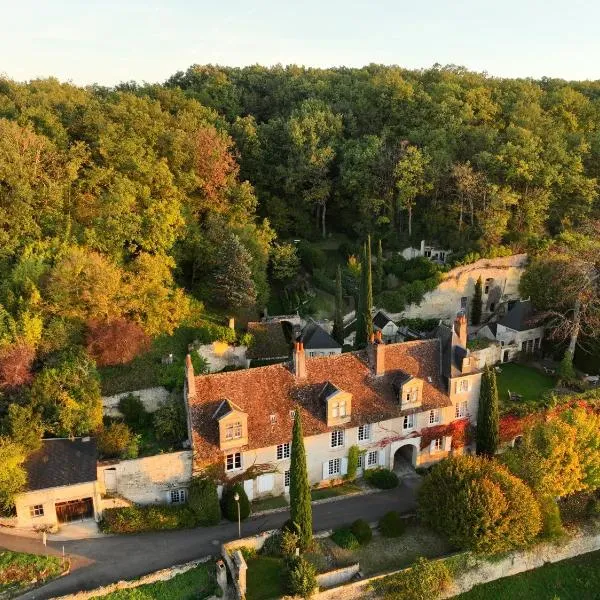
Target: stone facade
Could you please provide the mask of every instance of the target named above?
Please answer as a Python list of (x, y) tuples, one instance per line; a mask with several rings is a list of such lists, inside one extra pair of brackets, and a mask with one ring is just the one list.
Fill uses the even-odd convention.
[(112, 396), (103, 396), (102, 400), (103, 408), (103, 415), (113, 417), (120, 417), (122, 416), (118, 409), (119, 401), (123, 398), (129, 395), (133, 395), (139, 397), (142, 403), (148, 412), (155, 412), (158, 408), (160, 404), (168, 399), (169, 393), (167, 389), (163, 387), (154, 387), (116, 394)]
[(400, 317), (410, 318), (437, 319), (452, 320), (459, 311), (465, 311), (469, 313), (477, 279), (481, 276), (483, 285), (483, 316), (489, 315), (494, 312), (499, 305), (509, 300), (519, 298), (519, 282), (527, 262), (527, 254), (520, 254), (511, 256), (492, 259), (481, 259), (473, 263), (455, 268), (445, 274), (442, 281), (435, 290), (426, 294), (420, 304), (413, 304), (409, 306), (399, 315), (390, 315), (395, 318)]
[(137, 459), (98, 463), (98, 482), (101, 493), (118, 495), (132, 502), (140, 504), (165, 503), (171, 502), (171, 491), (188, 488), (192, 473), (192, 451), (184, 451), (161, 454)]

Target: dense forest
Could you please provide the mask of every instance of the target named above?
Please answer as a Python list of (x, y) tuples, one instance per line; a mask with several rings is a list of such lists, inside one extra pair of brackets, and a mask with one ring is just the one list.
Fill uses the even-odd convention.
[[(194, 66), (159, 85), (121, 84), (112, 89), (96, 86), (83, 88), (49, 79), (20, 83), (0, 78), (0, 395), (0, 414), (12, 404), (23, 408), (4, 420), (3, 430), (11, 434), (41, 414), (40, 432), (66, 436), (95, 429), (101, 418), (96, 401), (100, 394), (94, 366), (128, 362), (159, 336), (196, 323), (207, 306), (224, 314), (265, 307), (273, 282), (293, 278), (300, 260), (290, 240), (297, 237), (312, 243), (336, 233), (357, 247), (369, 234), (388, 251), (428, 238), (454, 250), (456, 256), (548, 248), (549, 241), (585, 229), (600, 216), (597, 179), (600, 175), (600, 83), (498, 79), (452, 67), (416, 71), (373, 65), (360, 69), (328, 69)], [(386, 270), (415, 284), (401, 300), (409, 301), (438, 280), (426, 264), (407, 266), (392, 262)], [(346, 274), (358, 269), (350, 247)], [(301, 260), (304, 267), (315, 258), (306, 246)]]

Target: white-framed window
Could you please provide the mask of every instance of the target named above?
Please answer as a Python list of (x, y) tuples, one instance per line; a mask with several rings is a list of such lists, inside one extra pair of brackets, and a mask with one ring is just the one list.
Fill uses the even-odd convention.
[(457, 392), (459, 393), (463, 393), (469, 391), (469, 383), (468, 379), (462, 379), (458, 381), (457, 386)]
[(29, 511), (31, 519), (32, 518), (44, 516), (44, 508), (42, 504), (37, 504), (39, 505), (35, 505), (29, 506)]
[(455, 409), (455, 417), (457, 418), (461, 418), (466, 416), (467, 414), (468, 402), (466, 401), (462, 401), (458, 403), (457, 402)]
[(416, 402), (418, 399), (418, 391), (413, 389), (414, 390), (408, 390), (405, 394), (406, 402), (409, 403)]
[(367, 465), (368, 467), (375, 466), (378, 464), (378, 452), (379, 451), (376, 450), (368, 452), (367, 457)]
[(241, 459), (241, 452), (236, 452), (226, 455), (226, 466), (225, 470), (229, 472), (230, 471), (238, 470), (242, 468)]
[(340, 458), (336, 458), (334, 459), (330, 459), (328, 462), (328, 472), (329, 476), (338, 475), (341, 473), (341, 460)]
[(371, 426), (370, 424), (366, 424), (358, 427), (358, 441), (366, 441), (370, 440), (371, 436)]
[(360, 469), (364, 468), (364, 453), (359, 453), (358, 460), (357, 468), (361, 468)]
[(290, 474), (290, 470), (286, 470), (285, 472), (284, 470), (284, 486), (285, 488), (289, 488), (290, 486), (290, 482), (291, 478)]
[(404, 415), (403, 425), (403, 429), (406, 430), (411, 429), (414, 427), (415, 421), (415, 416), (414, 414)]
[(289, 411), (289, 414), (290, 418), (294, 419), (295, 417), (295, 410), (293, 409)]
[(331, 447), (333, 448), (340, 447), (344, 446), (344, 430), (335, 430), (331, 432)]
[(429, 423), (430, 425), (437, 424), (440, 422), (440, 413), (439, 409), (434, 409), (429, 411)]
[(271, 414), (270, 417), (270, 421), (271, 425), (272, 425), (276, 424), (277, 420), (277, 416), (275, 414)]
[(236, 421), (238, 422), (233, 422), (226, 425), (226, 440), (238, 439), (242, 437), (242, 425), (241, 421)]
[(277, 460), (289, 459), (291, 454), (291, 442), (286, 442), (288, 443), (281, 444), (277, 446), (276, 454)]
[(345, 400), (343, 400), (339, 402), (339, 416), (341, 417), (345, 417), (346, 415), (346, 404)]
[(180, 504), (185, 503), (186, 499), (186, 489), (176, 489), (174, 490), (170, 490), (170, 502), (173, 504)]
[(442, 450), (443, 446), (443, 438), (438, 438), (433, 441), (433, 448), (434, 452), (439, 452)]

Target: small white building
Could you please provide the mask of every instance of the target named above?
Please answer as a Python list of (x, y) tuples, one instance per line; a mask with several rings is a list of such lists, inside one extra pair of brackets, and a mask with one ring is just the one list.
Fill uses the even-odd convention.
[(307, 358), (330, 356), (342, 353), (342, 346), (320, 325), (311, 319), (307, 323), (300, 333), (298, 341), (302, 343)]
[(382, 310), (378, 310), (374, 316), (372, 321), (373, 323), (373, 328), (374, 332), (381, 331), (382, 337), (384, 343), (395, 343), (404, 340), (400, 334), (398, 325)]
[(449, 255), (451, 254), (451, 250), (447, 250), (438, 248), (434, 245), (426, 245), (425, 240), (421, 240), (420, 248), (408, 247), (398, 253), (408, 260), (420, 257), (424, 257), (436, 262), (443, 264), (445, 264)]

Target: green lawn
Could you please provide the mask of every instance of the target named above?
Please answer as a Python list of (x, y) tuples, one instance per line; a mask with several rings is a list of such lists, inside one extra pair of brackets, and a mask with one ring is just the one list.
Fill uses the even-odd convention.
[(275, 497), (269, 497), (256, 500), (251, 503), (252, 513), (286, 507), (288, 506), (288, 503), (284, 496), (277, 496)]
[(62, 559), (54, 556), (45, 556), (23, 553), (19, 553), (6, 550), (0, 552), (0, 596), (6, 592), (8, 598), (12, 592), (16, 592), (35, 583), (40, 584), (49, 579), (55, 578), (63, 572)]
[(363, 491), (363, 490), (360, 486), (353, 483), (344, 483), (344, 484), (332, 487), (311, 490), (311, 500), (313, 501), (347, 495)]
[(284, 562), (282, 558), (267, 556), (258, 556), (247, 560), (248, 569), (247, 572), (247, 587), (246, 600), (268, 600), (281, 597), (284, 593), (282, 575)]
[(516, 404), (509, 401), (509, 392), (518, 394), (523, 397), (517, 404), (535, 403), (540, 400), (544, 393), (552, 389), (555, 384), (554, 378), (530, 367), (514, 363), (505, 363), (500, 366), (502, 372), (497, 374), (498, 393), (501, 406), (507, 408)]
[(170, 580), (141, 586), (134, 588), (117, 591), (102, 597), (106, 600), (199, 600), (212, 596), (217, 588), (213, 568), (205, 564), (201, 564), (197, 567), (177, 576)]
[(468, 592), (456, 597), (461, 600), (498, 600), (502, 599), (519, 600), (600, 600), (600, 550), (568, 560), (553, 564), (546, 565), (538, 569), (478, 586)]

